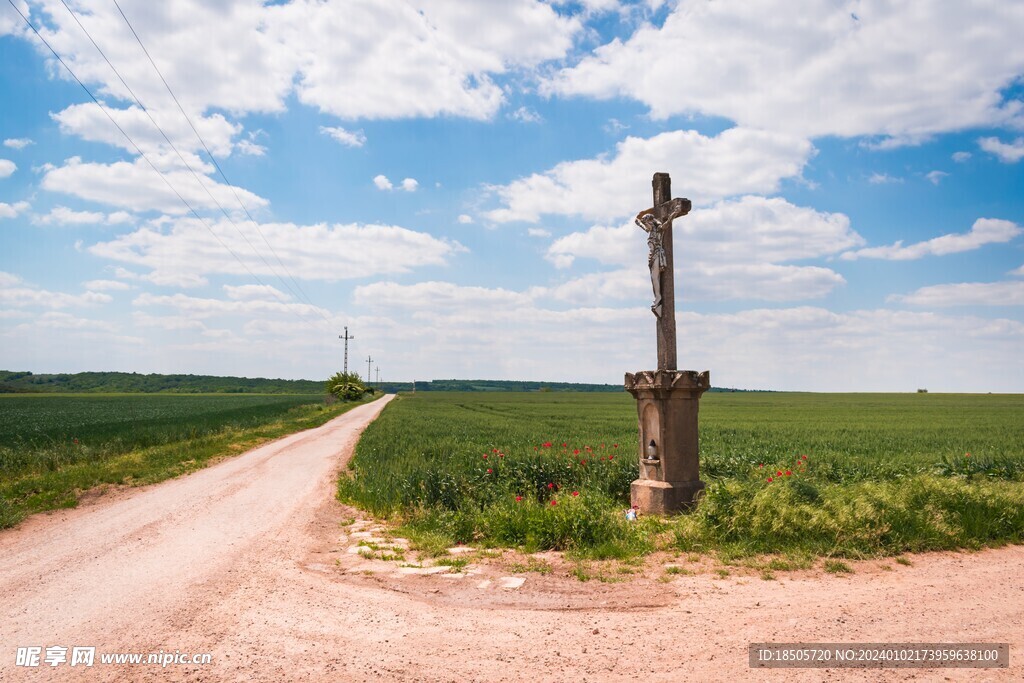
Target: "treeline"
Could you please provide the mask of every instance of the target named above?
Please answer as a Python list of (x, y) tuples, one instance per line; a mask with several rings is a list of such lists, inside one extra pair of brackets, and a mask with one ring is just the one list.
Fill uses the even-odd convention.
[(0, 393), (54, 393), (71, 392), (94, 393), (215, 393), (238, 394), (253, 393), (276, 394), (325, 394), (324, 381), (207, 376), (203, 375), (171, 375), (110, 372), (88, 372), (69, 374), (35, 374), (31, 372), (0, 371)]
[[(380, 389), (386, 393), (408, 392), (414, 390), (421, 391), (469, 392), (624, 392), (623, 384), (607, 384), (525, 381), (495, 380), (467, 380), (447, 379), (441, 380), (406, 382), (393, 382), (369, 383), (372, 387)], [(711, 387), (710, 392), (746, 392), (751, 390)]]

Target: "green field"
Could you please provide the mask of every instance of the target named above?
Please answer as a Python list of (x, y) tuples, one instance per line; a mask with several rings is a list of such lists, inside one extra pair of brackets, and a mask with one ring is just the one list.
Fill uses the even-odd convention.
[(238, 452), (279, 436), (320, 424), (355, 404), (326, 405), (322, 395), (194, 395), (148, 394), (27, 395), (0, 395), (0, 527), (12, 525), (31, 512), (74, 505), (81, 493), (97, 486), (149, 483), (202, 467), (215, 457)]
[(853, 557), (1018, 542), (1024, 537), (1024, 395), (960, 395), (706, 394), (701, 402), (701, 472), (709, 488), (696, 512), (671, 519), (627, 523), (622, 515), (636, 471), (637, 435), (634, 402), (627, 394), (433, 394), (401, 395), (362, 436), (349, 476), (339, 482), (339, 496), (376, 514), (401, 519), (414, 534), (440, 536), (440, 540), (526, 547), (530, 549), (567, 548), (597, 556), (644, 553), (655, 549), (712, 550), (729, 555), (788, 553)]

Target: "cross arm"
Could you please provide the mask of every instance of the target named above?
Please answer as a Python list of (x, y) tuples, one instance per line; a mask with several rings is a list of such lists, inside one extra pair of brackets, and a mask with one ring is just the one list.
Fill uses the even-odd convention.
[(637, 222), (646, 215), (652, 215), (662, 224), (669, 222), (681, 216), (688, 214), (692, 206), (690, 200), (682, 198), (676, 198), (640, 212), (636, 217)]

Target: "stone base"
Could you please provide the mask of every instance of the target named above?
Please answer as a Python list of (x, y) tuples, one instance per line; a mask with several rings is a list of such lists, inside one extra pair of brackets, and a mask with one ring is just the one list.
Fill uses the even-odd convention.
[(631, 504), (639, 507), (641, 514), (669, 514), (684, 511), (691, 508), (695, 505), (705, 486), (704, 481), (676, 482), (669, 482), (653, 480), (639, 479), (631, 483)]

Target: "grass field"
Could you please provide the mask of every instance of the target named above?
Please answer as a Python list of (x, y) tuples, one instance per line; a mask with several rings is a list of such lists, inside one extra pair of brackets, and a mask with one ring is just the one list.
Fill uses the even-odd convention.
[(435, 394), (401, 395), (362, 436), (349, 476), (339, 481), (339, 496), (376, 514), (401, 519), (412, 533), (435, 541), (568, 549), (595, 557), (638, 554), (661, 548), (691, 551), (712, 550), (729, 557), (776, 553), (852, 557), (1018, 542), (1024, 538), (1024, 396), (948, 395), (706, 394), (701, 402), (701, 472), (709, 488), (696, 512), (667, 520), (648, 518), (629, 524), (622, 515), (636, 471), (637, 435), (634, 401), (626, 394)]
[(271, 439), (325, 422), (356, 404), (325, 405), (323, 395), (179, 395), (156, 394), (64, 395), (0, 395), (0, 527), (13, 525), (29, 513), (74, 505), (82, 492), (104, 484), (120, 485), (150, 483), (202, 467), (218, 456), (237, 453)]

